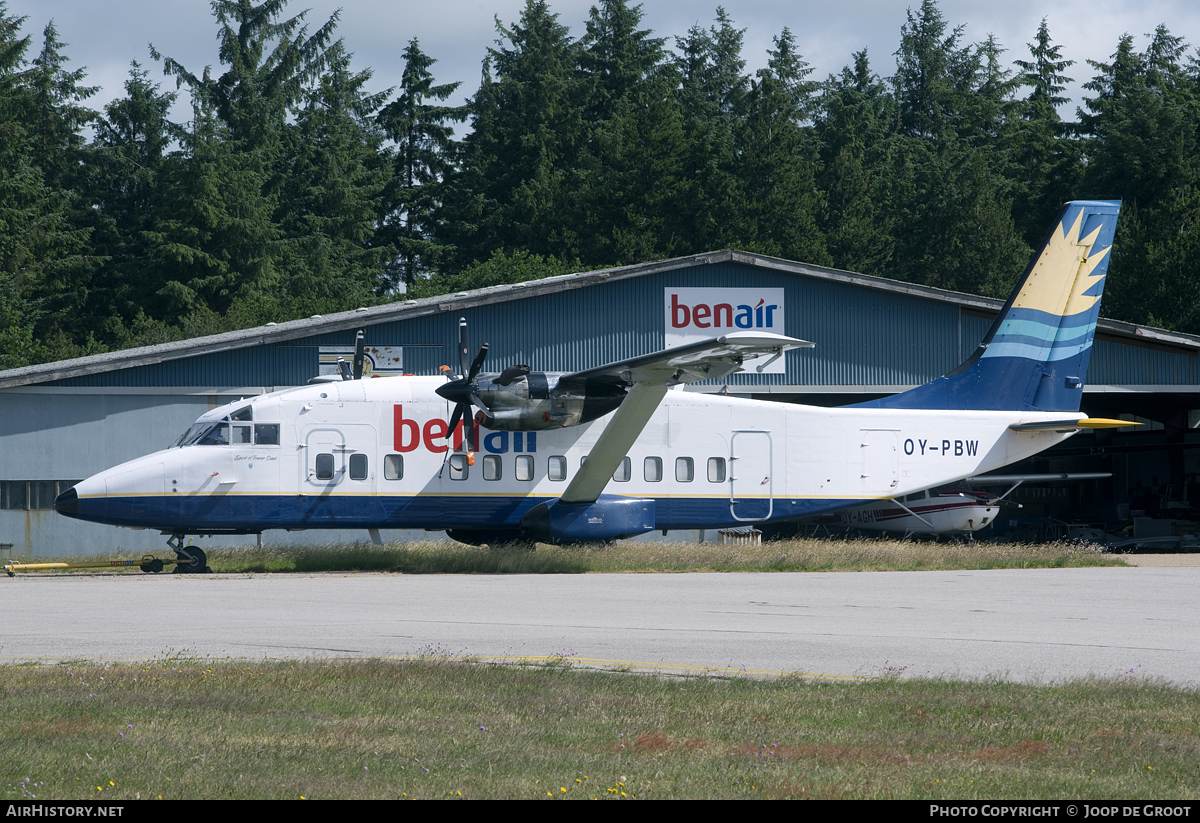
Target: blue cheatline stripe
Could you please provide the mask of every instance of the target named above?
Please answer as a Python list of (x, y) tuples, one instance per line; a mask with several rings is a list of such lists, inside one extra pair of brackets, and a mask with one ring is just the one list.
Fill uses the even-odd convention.
[[(322, 529), (448, 529), (518, 529), (523, 514), (548, 498), (523, 496), (423, 495), (405, 497), (376, 495), (366, 496), (343, 495), (299, 498), (292, 494), (260, 495), (151, 496), (79, 498), (78, 519), (115, 525), (205, 533), (295, 528)], [(766, 522), (733, 519), (728, 497), (645, 497), (655, 500), (655, 529), (707, 529)], [(871, 498), (774, 498), (771, 521), (785, 521), (878, 501)]]
[(1093, 331), (1089, 328), (1081, 331), (1075, 330), (1061, 330), (1059, 336), (1043, 339), (1032, 338), (1022, 335), (997, 334), (990, 345), (989, 349), (1000, 343), (1006, 343), (1029, 346), (1036, 348), (1040, 347), (1048, 351), (1052, 348), (1058, 348), (1066, 346), (1077, 346), (1088, 345)]
[(1019, 337), (1028, 338), (1030, 342), (1037, 341), (1050, 341), (1059, 330), (1059, 322), (1048, 323), (1039, 319), (1017, 319), (1009, 318), (1003, 323), (997, 333), (996, 340), (1005, 337)]
[(1020, 308), (1012, 308), (1004, 319), (1001, 329), (1007, 328), (1010, 324), (1020, 322), (1031, 322), (1053, 328), (1075, 327), (1087, 325), (1095, 321), (1099, 313), (1099, 302), (1085, 310), (1071, 315), (1058, 315), (1034, 309)]
[(1018, 358), (1037, 363), (1061, 361), (1078, 355), (1086, 349), (1090, 349), (1090, 343), (1074, 341), (1060, 345), (1056, 343), (1053, 347), (1047, 346), (1035, 346), (1019, 343), (993, 342), (983, 357), (992, 358)]

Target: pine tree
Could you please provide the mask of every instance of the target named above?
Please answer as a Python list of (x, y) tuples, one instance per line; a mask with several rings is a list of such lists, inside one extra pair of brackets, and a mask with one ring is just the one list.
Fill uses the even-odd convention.
[(675, 61), (681, 78), (679, 96), (684, 132), (687, 143), (684, 173), (690, 187), (688, 201), (685, 205), (683, 249), (692, 252), (739, 245), (737, 229), (728, 224), (727, 215), (740, 211), (741, 206), (733, 167), (736, 152), (735, 137), (740, 119), (745, 116), (745, 101), (750, 80), (743, 73), (745, 62), (741, 54), (744, 30), (736, 28), (723, 8), (718, 7), (716, 24), (707, 30), (695, 25), (685, 37), (675, 39), (679, 54)]
[(816, 219), (821, 210), (821, 198), (816, 188), (817, 141), (802, 124), (810, 111), (813, 85), (805, 79), (812, 71), (795, 50), (795, 40), (787, 28), (774, 40), (776, 48), (770, 52), (768, 68), (759, 71), (745, 99), (746, 116), (739, 125), (734, 172), (739, 183), (740, 211), (733, 216), (739, 233), (737, 246), (764, 253), (819, 264), (831, 263)]
[(524, 249), (538, 254), (569, 258), (578, 256), (577, 234), (569, 217), (573, 212), (573, 172), (577, 165), (583, 125), (576, 72), (577, 47), (544, 0), (527, 0), (519, 20), (508, 28), (496, 21), (501, 38), (485, 59), (483, 83), (471, 106), (472, 132), (465, 142), (463, 168), (453, 181), (448, 195), (452, 202), (446, 233), (457, 248), (451, 270), (488, 257), (497, 249)]
[(453, 123), (465, 120), (468, 114), (466, 106), (447, 106), (429, 101), (445, 101), (458, 89), (459, 83), (436, 85), (430, 69), (436, 61), (422, 52), (414, 37), (404, 51), (405, 66), (398, 98), (380, 111), (377, 121), (395, 145), (393, 158), (394, 166), (392, 181), (387, 190), (382, 233), (397, 249), (397, 255), (388, 268), (386, 290), (394, 292), (402, 287), (411, 288), (419, 278), (437, 270), (447, 257), (449, 250), (437, 239), (438, 219), (444, 195), (444, 183), (455, 168), (457, 146), (453, 140)]
[(890, 199), (890, 158), (895, 137), (896, 111), (894, 99), (877, 75), (871, 71), (866, 50), (854, 54), (855, 62), (826, 83), (821, 95), (815, 129), (820, 149), (821, 166), (819, 186), (824, 195), (824, 208), (819, 220), (834, 267), (881, 276), (888, 271), (894, 248), (892, 236), (893, 219), (887, 205)]
[(127, 331), (146, 306), (152, 306), (158, 285), (148, 271), (153, 264), (145, 233), (152, 230), (164, 204), (162, 179), (172, 140), (183, 134), (167, 117), (176, 97), (149, 80), (147, 72), (135, 61), (125, 84), (126, 96), (110, 102), (96, 122), (96, 134), (87, 154), (86, 165), (97, 224), (92, 236), (93, 249), (103, 262), (87, 307), (87, 323), (103, 335), (106, 342), (116, 345), (136, 344)]
[(0, 250), (0, 335), (8, 348), (4, 357), (10, 366), (79, 354), (95, 347), (81, 321), (96, 262), (88, 247), (92, 216), (79, 191), (83, 181), (80, 170), (84, 140), (81, 130), (95, 114), (81, 104), (95, 89), (81, 85), (85, 70), (67, 71), (63, 46), (52, 22), (44, 28), (42, 49), (30, 64), (25, 61), (31, 38), (18, 36), (25, 18), (6, 15), (7, 8), (0, 3)]
[[(194, 313), (205, 326), (233, 311), (244, 323), (282, 318), (288, 296), (303, 303), (290, 276), (296, 261), (295, 216), (282, 193), (297, 186), (289, 177), (296, 169), (290, 155), (295, 144), (288, 117), (302, 115), (308, 88), (320, 85), (323, 72), (342, 58), (341, 45), (333, 42), (336, 14), (310, 36), (302, 14), (285, 17), (286, 0), (266, 0), (256, 5), (248, 0), (215, 0), (213, 8), (218, 27), (219, 58), (225, 70), (215, 78), (208, 68), (198, 76), (172, 58), (163, 58), (165, 71), (191, 92), (194, 115), (190, 128), (181, 137), (182, 149), (164, 169), (166, 200), (153, 232), (148, 232), (161, 283), (151, 315), (173, 324)], [(352, 261), (316, 259), (313, 263), (322, 270), (341, 270)], [(341, 244), (317, 242), (323, 255)]]
[(686, 197), (683, 176), (683, 129), (675, 96), (676, 76), (666, 63), (663, 40), (640, 28), (641, 6), (630, 8), (624, 0), (608, 0), (592, 8), (579, 58), (585, 120), (585, 137), (579, 160), (579, 207), (574, 211), (581, 256), (587, 265), (634, 263), (674, 255), (681, 229), (675, 218)]
[(1069, 101), (1061, 94), (1072, 80), (1063, 73), (1075, 62), (1061, 57), (1061, 46), (1052, 45), (1047, 23), (1042, 19), (1034, 42), (1028, 45), (1032, 61), (1014, 61), (1021, 71), (1018, 82), (1030, 91), (1018, 107), (1018, 116), (1013, 119), (1008, 144), (1015, 171), (1014, 218), (1029, 246), (1036, 245), (1063, 202), (1070, 198), (1082, 172), (1080, 146), (1071, 136), (1072, 126), (1061, 121), (1057, 108)]
[(389, 92), (371, 94), (364, 90), (373, 75), (369, 70), (351, 72), (350, 55), (339, 40), (325, 52), (325, 69), (305, 95), (305, 105), (297, 112), (296, 123), (285, 131), (282, 192), (273, 219), (279, 226), (290, 261), (283, 269), (281, 300), (288, 301), (284, 311), (291, 315), (331, 312), (373, 302), (375, 291), (380, 288), (386, 261), (394, 257), (394, 248), (377, 233), (383, 198), (394, 169), (382, 150), (383, 137), (376, 126), (376, 115)]
[(1106, 313), (1113, 317), (1191, 332), (1200, 331), (1200, 313), (1194, 309), (1200, 296), (1200, 225), (1195, 219), (1200, 181), (1196, 124), (1200, 119), (1196, 64), (1187, 67), (1181, 62), (1187, 45), (1163, 25), (1158, 26), (1145, 53), (1136, 53), (1131, 36), (1122, 37), (1110, 63), (1089, 62), (1099, 73), (1084, 87), (1096, 95), (1085, 99), (1086, 112), (1080, 111), (1087, 167), (1081, 187), (1084, 196), (1123, 200), (1122, 215), (1114, 245), (1111, 282), (1106, 301)]

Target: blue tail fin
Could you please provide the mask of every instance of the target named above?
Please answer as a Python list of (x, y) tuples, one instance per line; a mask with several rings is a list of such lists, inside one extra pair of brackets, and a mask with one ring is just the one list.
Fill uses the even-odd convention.
[(1065, 205), (1005, 306), (972, 356), (955, 370), (927, 384), (887, 398), (856, 405), (863, 407), (904, 409), (1078, 411), (1098, 315), (1120, 205), (1119, 201), (1073, 201)]

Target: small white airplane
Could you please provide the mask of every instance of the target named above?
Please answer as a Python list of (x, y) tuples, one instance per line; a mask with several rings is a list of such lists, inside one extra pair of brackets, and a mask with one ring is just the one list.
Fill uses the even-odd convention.
[(977, 351), (958, 370), (896, 396), (842, 408), (822, 408), (668, 390), (737, 371), (747, 359), (813, 345), (799, 339), (741, 331), (577, 373), (546, 373), (515, 365), (498, 374), (481, 374), (487, 344), (469, 364), (465, 328), (460, 326), (460, 374), (457, 378), (403, 376), (362, 380), (361, 337), (353, 368), (343, 363), (341, 378), (228, 404), (201, 416), (174, 446), (97, 474), (58, 496), (54, 508), (63, 515), (100, 523), (162, 530), (186, 569), (204, 570), (203, 552), (183, 545), (185, 535), (251, 534), (270, 529), (362, 528), (377, 541), (379, 529), (444, 529), (454, 539), (473, 544), (602, 542), (668, 529), (707, 529), (801, 519), (947, 484), (1024, 459), (1084, 429), (1128, 424), (1087, 418), (1078, 410), (1120, 203), (1100, 201), (1068, 202)]
[(981, 529), (993, 522), (998, 510), (998, 496), (991, 493), (952, 489), (943, 491), (919, 491), (899, 498), (851, 508), (839, 513), (841, 525), (854, 529), (930, 535), (970, 533)]
[[(837, 515), (838, 521), (844, 526), (855, 529), (903, 533), (907, 536), (915, 534), (967, 534), (983, 529), (994, 522), (1003, 500), (1023, 483), (1039, 483), (1055, 481), (1078, 481), (1110, 478), (1112, 473), (1055, 473), (1050, 474), (992, 475), (967, 478), (962, 488), (937, 489), (915, 492), (902, 497), (847, 509)], [(1009, 489), (1000, 495), (970, 488), (977, 485), (1010, 485)], [(1020, 508), (1020, 504), (1008, 503), (1013, 506)]]

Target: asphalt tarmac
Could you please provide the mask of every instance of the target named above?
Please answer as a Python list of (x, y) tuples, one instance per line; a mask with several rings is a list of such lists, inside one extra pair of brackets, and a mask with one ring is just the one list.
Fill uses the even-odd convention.
[(27, 574), (0, 581), (3, 616), (0, 662), (139, 661), (172, 655), (239, 659), (432, 655), (517, 661), (566, 658), (578, 665), (665, 672), (849, 678), (888, 675), (1046, 682), (1089, 676), (1154, 678), (1189, 687), (1200, 686), (1200, 568), (1102, 568), (1088, 569), (921, 572), (562, 575), (424, 575), (378, 574), (257, 575)]

